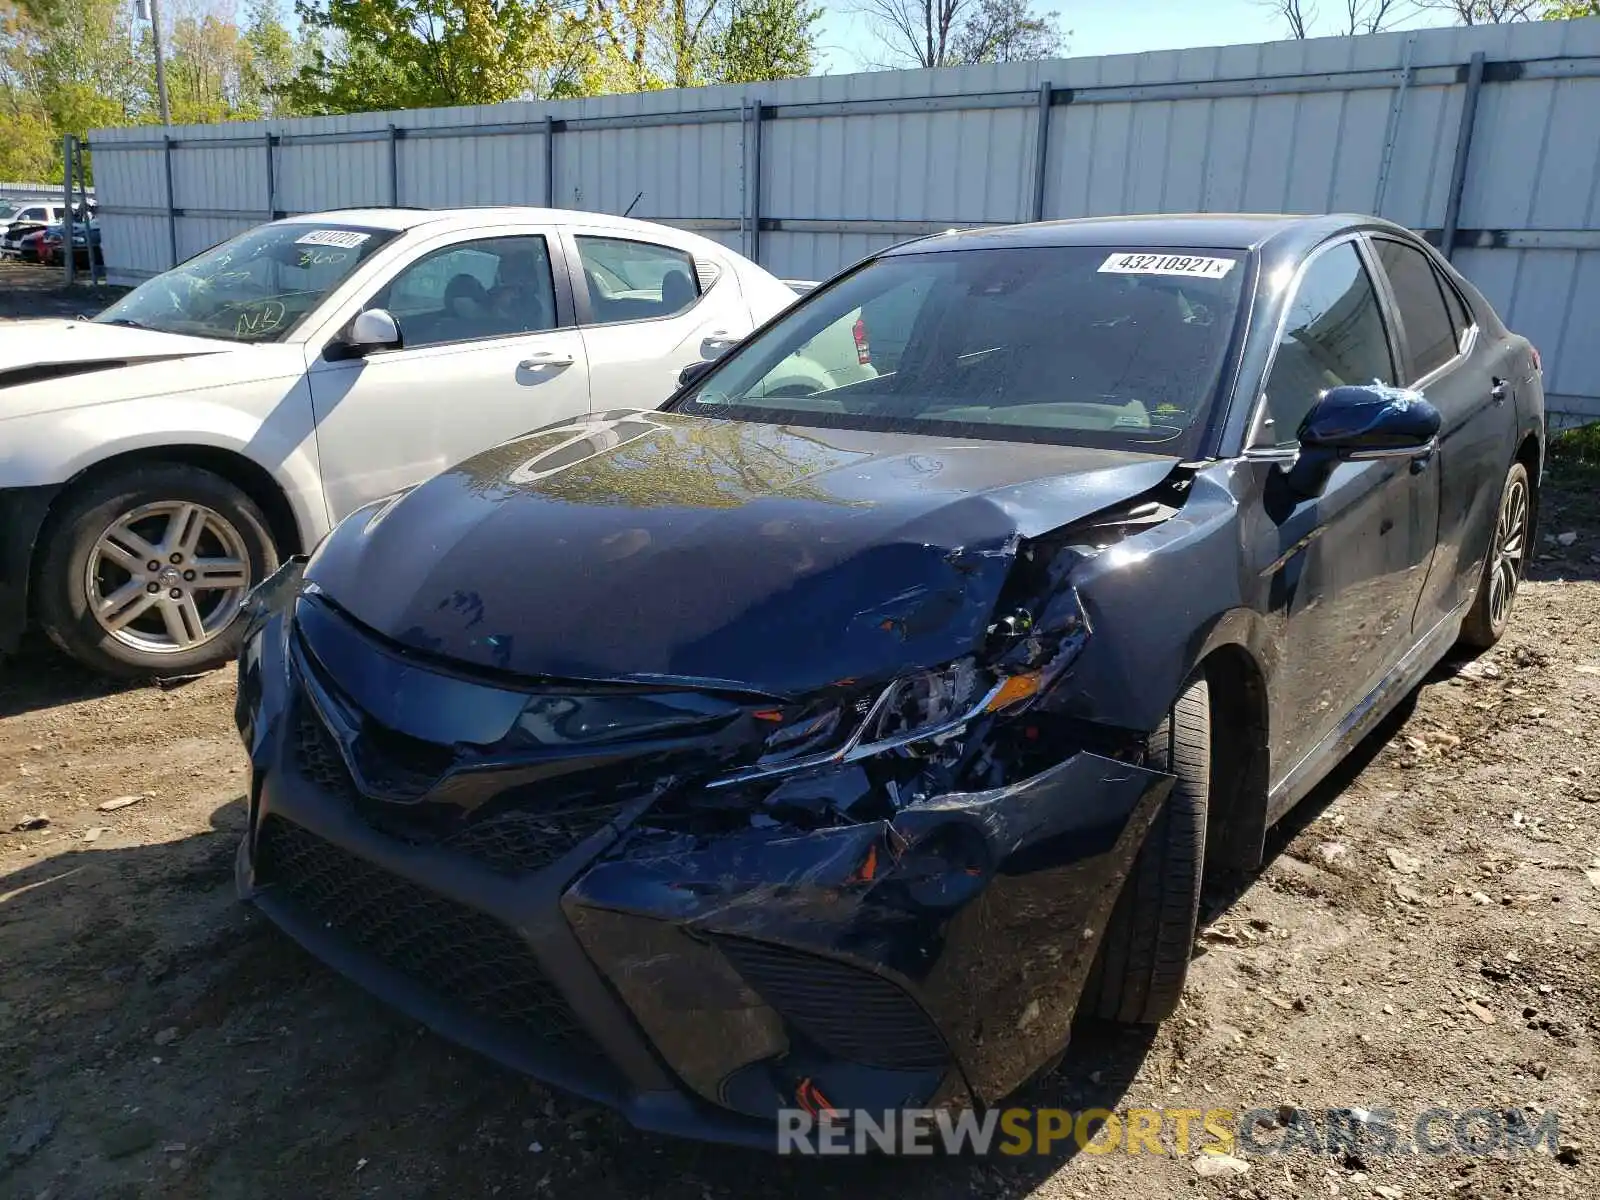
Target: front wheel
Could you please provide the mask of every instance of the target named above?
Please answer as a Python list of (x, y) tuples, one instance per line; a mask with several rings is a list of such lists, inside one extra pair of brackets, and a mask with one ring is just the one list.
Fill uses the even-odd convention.
[(1463, 644), (1474, 649), (1488, 649), (1498, 642), (1508, 627), (1515, 598), (1523, 576), (1531, 539), (1532, 495), (1528, 472), (1520, 461), (1511, 465), (1505, 479), (1492, 535), (1474, 603), (1463, 622), (1460, 639)]
[(1132, 1024), (1156, 1024), (1176, 1010), (1184, 986), (1195, 935), (1203, 870), (1211, 769), (1211, 711), (1207, 681), (1201, 675), (1191, 680), (1147, 743), (1146, 766), (1174, 775), (1176, 781), (1150, 828), (1126, 878), (1103, 935), (1103, 941), (1079, 1006), (1083, 1015)]
[(36, 586), (40, 619), (47, 633), (70, 655), (98, 671), (125, 677), (184, 674), (216, 667), (237, 654), (242, 604), (251, 586), (275, 570), (279, 557), (262, 510), (242, 490), (213, 472), (180, 464), (152, 464), (111, 473), (70, 494), (48, 528)]

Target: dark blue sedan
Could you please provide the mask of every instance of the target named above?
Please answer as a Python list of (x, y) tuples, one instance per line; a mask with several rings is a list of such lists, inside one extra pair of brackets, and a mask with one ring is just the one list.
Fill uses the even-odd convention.
[(1365, 217), (1191, 216), (1084, 220), (939, 235), (880, 253), (816, 290), (716, 362), (695, 365), (661, 411), (604, 396), (605, 411), (513, 440), (353, 516), (257, 592), (241, 665), (237, 718), (253, 764), (249, 831), (238, 858), (241, 890), (314, 953), (442, 1033), (514, 1067), (616, 1106), (641, 1127), (768, 1145), (780, 1110), (984, 1106), (1006, 1096), (1061, 1052), (1080, 1013), (1148, 1024), (1171, 1014), (1183, 988), (1205, 870), (1259, 865), (1266, 831), (1456, 644), (1491, 646), (1506, 629), (1531, 542), (1545, 442), (1539, 356), (1436, 251), (1403, 228)]

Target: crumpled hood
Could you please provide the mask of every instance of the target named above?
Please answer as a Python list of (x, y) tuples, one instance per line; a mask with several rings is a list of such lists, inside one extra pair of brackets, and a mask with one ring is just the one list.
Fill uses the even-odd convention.
[(1129, 452), (747, 423), (666, 413), (607, 412), (504, 443), (393, 500), (352, 513), (315, 554), (306, 578), (355, 620), (400, 643), (468, 664), (525, 675), (581, 679), (676, 678), (794, 696), (846, 677), (870, 680), (956, 658), (980, 645), (1021, 538), (1057, 528), (1159, 484), (1176, 460)]
[(53, 319), (0, 323), (0, 389), (14, 382), (32, 382), (41, 376), (37, 368), (63, 368), (49, 371), (49, 376), (59, 378), (79, 370), (86, 372), (104, 369), (104, 363), (132, 363), (230, 352), (234, 347), (227, 342), (122, 326), (72, 320)]

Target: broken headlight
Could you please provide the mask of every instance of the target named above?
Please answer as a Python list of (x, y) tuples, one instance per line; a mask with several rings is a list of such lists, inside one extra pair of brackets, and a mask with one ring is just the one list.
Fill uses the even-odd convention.
[(798, 710), (764, 709), (755, 716), (776, 723), (755, 763), (709, 784), (718, 787), (786, 773), (849, 763), (894, 750), (941, 744), (961, 734), (972, 721), (991, 714), (1020, 709), (1054, 682), (1085, 644), (1090, 629), (1075, 591), (1068, 587), (1047, 606), (1038, 621), (1019, 611), (990, 627), (991, 640), (982, 657), (965, 657), (939, 668), (911, 671), (896, 678), (875, 693), (820, 697)]
[(938, 743), (958, 735), (973, 719), (1022, 704), (1037, 694), (1043, 684), (1043, 672), (1000, 674), (980, 668), (968, 657), (941, 669), (912, 672), (898, 677), (871, 697), (847, 708), (843, 703), (809, 708), (768, 735), (761, 758), (754, 765), (712, 783), (717, 786), (816, 767), (848, 763), (899, 748)]

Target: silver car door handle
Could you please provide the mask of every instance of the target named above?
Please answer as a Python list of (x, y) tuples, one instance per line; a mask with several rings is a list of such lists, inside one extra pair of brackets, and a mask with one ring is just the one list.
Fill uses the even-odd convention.
[(571, 353), (541, 352), (521, 361), (518, 365), (518, 369), (531, 371), (546, 368), (564, 367), (572, 365), (575, 360)]

